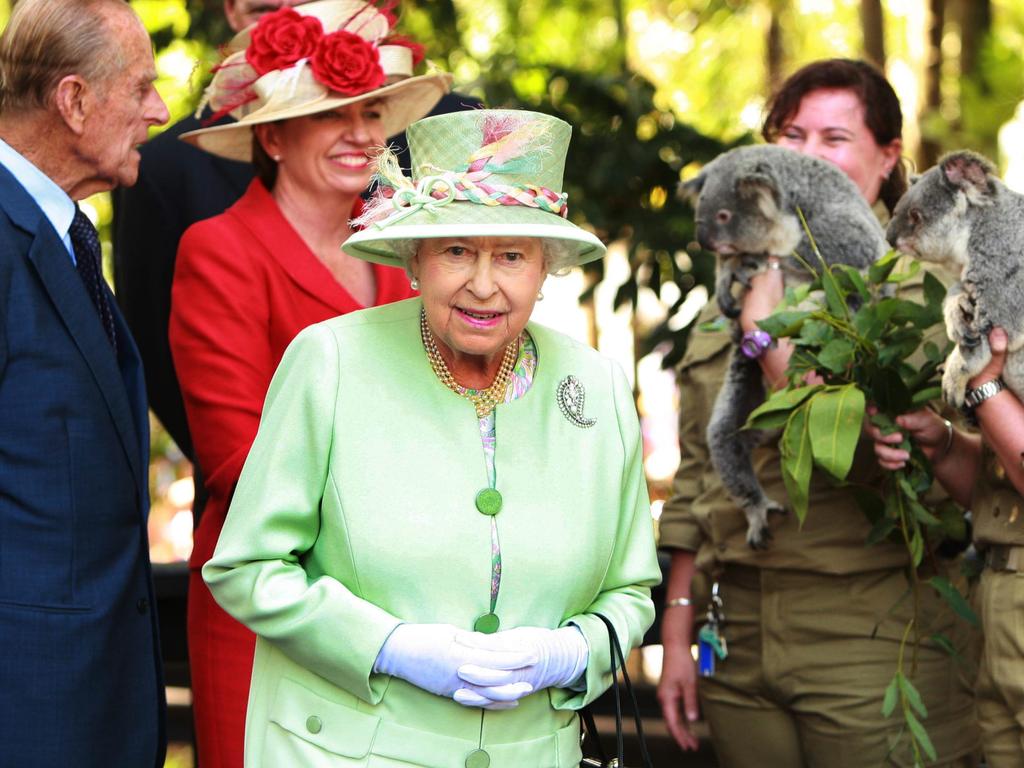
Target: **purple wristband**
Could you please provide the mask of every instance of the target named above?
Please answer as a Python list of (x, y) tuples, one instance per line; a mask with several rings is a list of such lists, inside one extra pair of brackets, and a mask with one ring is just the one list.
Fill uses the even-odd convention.
[(755, 360), (763, 356), (764, 354), (772, 345), (773, 340), (770, 334), (761, 329), (755, 329), (744, 333), (738, 349), (749, 359)]

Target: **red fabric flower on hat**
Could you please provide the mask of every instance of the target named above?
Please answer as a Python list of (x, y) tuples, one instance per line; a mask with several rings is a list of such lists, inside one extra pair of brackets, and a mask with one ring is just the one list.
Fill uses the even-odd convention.
[(357, 35), (344, 31), (337, 31), (324, 36), (310, 62), (312, 72), (317, 81), (334, 91), (349, 96), (358, 95), (382, 86), (386, 80), (386, 76), (380, 64), (379, 52), (376, 47)]
[(317, 17), (300, 14), (288, 6), (263, 16), (251, 34), (251, 41), (246, 50), (246, 59), (252, 68), (261, 76), (271, 71), (284, 69), (290, 67), (300, 60), (314, 55), (319, 43), (324, 36), (322, 24)]

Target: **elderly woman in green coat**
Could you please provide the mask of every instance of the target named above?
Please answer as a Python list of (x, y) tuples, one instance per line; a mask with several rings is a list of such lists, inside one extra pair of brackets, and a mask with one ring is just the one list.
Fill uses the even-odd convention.
[(407, 130), (415, 174), (409, 181), (386, 155), (380, 163), (381, 196), (368, 207), (345, 251), (371, 261), (404, 265), (421, 297), (340, 317), (305, 329), (289, 347), (267, 395), (260, 430), (238, 485), (215, 555), (202, 571), (217, 601), (258, 634), (246, 734), (246, 766), (421, 766), (461, 768), (539, 768), (577, 765), (581, 757), (579, 710), (611, 683), (608, 619), (625, 651), (637, 645), (655, 616), (649, 590), (659, 579), (632, 391), (619, 367), (593, 350), (528, 320), (547, 274), (603, 255), (601, 241), (567, 221), (561, 178), (571, 128), (555, 118), (528, 112), (479, 110), (424, 119)]

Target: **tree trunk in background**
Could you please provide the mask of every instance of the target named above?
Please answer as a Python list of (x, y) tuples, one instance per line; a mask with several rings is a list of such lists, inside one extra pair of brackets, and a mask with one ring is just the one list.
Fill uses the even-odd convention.
[(769, 20), (766, 38), (766, 78), (767, 92), (772, 95), (778, 90), (784, 79), (783, 69), (785, 56), (782, 29), (781, 16), (788, 3), (783, 0), (769, 0), (768, 4)]
[[(992, 19), (992, 10), (990, 0), (959, 0), (957, 9), (961, 31), (960, 71), (962, 77), (975, 78), (979, 73), (979, 58), (985, 40), (991, 29)], [(984, 82), (979, 78), (979, 85), (984, 86)]]
[[(945, 0), (927, 0), (929, 9), (927, 50), (924, 77), (924, 98), (919, 115), (919, 122), (926, 128), (928, 118), (937, 114), (941, 104), (941, 74), (943, 59), (941, 47), (945, 20)], [(935, 164), (940, 153), (939, 143), (923, 134), (922, 138), (918, 168), (927, 169)]]
[(884, 13), (882, 7), (881, 0), (862, 0), (860, 7), (860, 15), (863, 38), (863, 51), (865, 59), (876, 66), (884, 72), (886, 59), (884, 37)]

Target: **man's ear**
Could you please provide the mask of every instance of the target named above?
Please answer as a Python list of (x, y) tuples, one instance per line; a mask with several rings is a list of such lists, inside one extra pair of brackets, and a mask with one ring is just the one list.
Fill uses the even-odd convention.
[(89, 100), (91, 95), (89, 85), (80, 75), (72, 74), (61, 79), (54, 90), (53, 100), (55, 108), (71, 131), (79, 137), (83, 134), (86, 120), (90, 110)]

